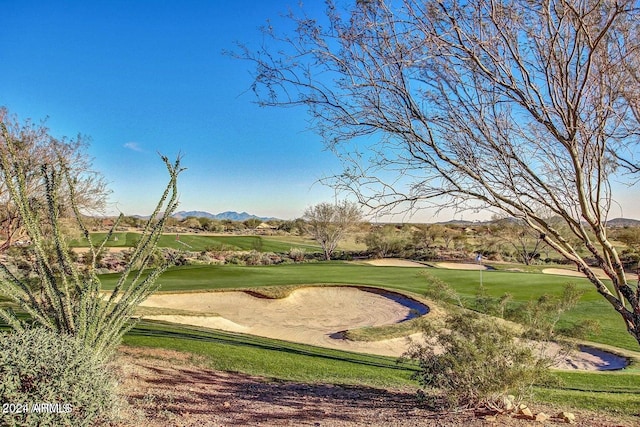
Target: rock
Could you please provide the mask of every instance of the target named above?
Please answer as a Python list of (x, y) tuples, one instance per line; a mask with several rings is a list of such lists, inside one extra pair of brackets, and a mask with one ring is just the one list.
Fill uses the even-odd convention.
[(558, 418), (562, 419), (563, 422), (572, 424), (576, 422), (576, 419), (574, 414), (570, 412), (561, 412), (558, 416)]
[(515, 404), (514, 406), (515, 401), (515, 397), (512, 395), (508, 395), (510, 396), (504, 396), (503, 399), (502, 409), (506, 412), (512, 412), (515, 408)]
[(534, 417), (532, 411), (524, 404), (520, 404), (518, 409), (518, 413), (525, 417), (529, 419), (534, 419)]
[(223, 405), (226, 408), (230, 408), (231, 406), (230, 402), (226, 401), (225, 401)]
[(551, 417), (543, 412), (539, 412), (535, 417), (535, 421), (542, 423), (546, 422), (546, 421)]

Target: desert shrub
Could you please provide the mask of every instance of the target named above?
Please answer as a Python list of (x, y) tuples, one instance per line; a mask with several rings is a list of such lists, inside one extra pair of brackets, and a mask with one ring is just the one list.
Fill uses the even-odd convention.
[(233, 255), (231, 256), (226, 258), (226, 263), (233, 265), (241, 265), (239, 266), (246, 265), (246, 264), (245, 260), (240, 256), (238, 255)]
[[(0, 123), (0, 139), (4, 143), (0, 154), (0, 177), (12, 202), (17, 206), (23, 226), (31, 241), (26, 251), (28, 258), (33, 260), (33, 270), (37, 273), (34, 279), (26, 272), (15, 271), (10, 264), (0, 261), (0, 295), (10, 300), (35, 323), (64, 335), (76, 336), (99, 357), (105, 360), (114, 352), (122, 337), (136, 322), (131, 320), (135, 307), (158, 288), (156, 280), (168, 265), (152, 268), (155, 262), (155, 250), (167, 219), (177, 206), (177, 177), (182, 170), (179, 157), (174, 163), (162, 157), (171, 178), (155, 209), (131, 252), (118, 280), (110, 294), (101, 293), (102, 283), (97, 273), (98, 261), (104, 248), (123, 218), (122, 213), (109, 232), (98, 242), (93, 241), (76, 195), (77, 181), (71, 176), (69, 164), (62, 158), (57, 159), (58, 165), (46, 163), (38, 167), (39, 172), (32, 177), (44, 190), (42, 207), (38, 208), (39, 203), (34, 204), (31, 189), (25, 185), (27, 175), (32, 174), (16, 154), (16, 148), (21, 143), (10, 136), (4, 123)], [(76, 263), (64, 233), (67, 225), (59, 213), (67, 211), (89, 243), (89, 258), (82, 267)], [(16, 331), (23, 331), (27, 326), (22, 318), (9, 309), (0, 308), (0, 318)]]
[(558, 332), (566, 336), (567, 336), (579, 339), (585, 339), (592, 335), (599, 335), (601, 332), (601, 324), (597, 320), (591, 319), (585, 319), (573, 324), (559, 328), (558, 327)]
[(262, 257), (261, 253), (256, 250), (251, 250), (248, 254), (244, 255), (244, 260), (246, 264), (247, 265), (252, 266), (261, 265), (263, 260)]
[(214, 261), (212, 259), (206, 251), (201, 251), (198, 255), (196, 259), (198, 263), (209, 264), (210, 264)]
[(283, 259), (281, 255), (271, 252), (267, 252), (269, 253), (263, 253), (263, 264), (266, 265), (278, 264), (282, 263)]
[(427, 286), (425, 292), (425, 296), (434, 300), (456, 305), (463, 307), (462, 301), (459, 295), (452, 287), (442, 280), (426, 272), (422, 273), (427, 282)]
[(189, 260), (185, 251), (168, 248), (164, 248), (161, 252), (161, 256), (163, 257), (165, 263), (174, 266), (182, 266), (189, 265)]
[[(528, 302), (507, 312), (507, 317), (524, 324), (527, 328), (525, 335), (526, 338), (539, 340), (546, 340), (554, 338), (556, 332), (556, 327), (562, 315), (567, 311), (575, 307), (585, 291), (578, 289), (576, 285), (572, 283), (565, 284), (562, 295), (558, 296), (545, 294), (534, 300)], [(577, 330), (573, 332), (581, 333)]]
[[(40, 327), (26, 328), (19, 332), (0, 334), (0, 402), (4, 405), (0, 414), (1, 425), (16, 426), (91, 426), (114, 417), (118, 406), (115, 393), (116, 382), (108, 370), (95, 356), (93, 351), (85, 346), (81, 340), (76, 337), (57, 333)], [(41, 404), (54, 404), (48, 410)], [(15, 413), (20, 409), (24, 413)]]
[(305, 249), (303, 248), (297, 248), (291, 247), (288, 253), (288, 257), (295, 262), (300, 262), (304, 261), (305, 257)]
[(434, 407), (456, 408), (490, 406), (502, 401), (506, 395), (514, 395), (519, 400), (523, 398), (534, 383), (545, 378), (549, 362), (535, 357), (531, 348), (519, 344), (515, 340), (515, 333), (507, 327), (499, 325), (493, 320), (481, 317), (472, 312), (449, 315), (445, 320), (446, 328), (438, 328), (428, 322), (424, 326), (424, 336), (426, 344), (413, 342), (404, 357), (415, 360), (419, 363), (419, 370), (414, 376), (424, 388), (424, 395)]

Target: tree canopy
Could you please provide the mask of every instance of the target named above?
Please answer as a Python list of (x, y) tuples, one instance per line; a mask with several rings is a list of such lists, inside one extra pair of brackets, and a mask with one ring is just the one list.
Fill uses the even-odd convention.
[(361, 221), (362, 215), (360, 210), (356, 204), (348, 201), (342, 201), (335, 204), (324, 202), (307, 208), (304, 213), (303, 218), (306, 222), (306, 229), (321, 246), (323, 250), (325, 259), (330, 260), (339, 242), (345, 237), (346, 233)]
[[(10, 171), (0, 176), (0, 248), (0, 252), (21, 240), (28, 239), (21, 214), (15, 198), (11, 193), (8, 178), (15, 181), (20, 177), (34, 209), (47, 207), (46, 187), (42, 178), (42, 168), (52, 168), (54, 173), (61, 176), (63, 166), (71, 176), (73, 184), (74, 203), (83, 211), (95, 212), (103, 207), (109, 193), (102, 175), (92, 169), (92, 161), (87, 152), (87, 138), (80, 136), (74, 139), (61, 139), (53, 137), (43, 122), (38, 124), (29, 120), (21, 121), (4, 107), (0, 107), (0, 149), (4, 151), (8, 164), (18, 166), (24, 171), (19, 175)], [(59, 213), (62, 218), (72, 216), (71, 189), (64, 182), (59, 191)]]

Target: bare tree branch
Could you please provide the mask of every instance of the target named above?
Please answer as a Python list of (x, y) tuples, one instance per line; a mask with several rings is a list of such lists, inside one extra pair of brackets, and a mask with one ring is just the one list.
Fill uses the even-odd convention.
[[(237, 55), (254, 63), (256, 73), (253, 88), (263, 106), (301, 106), (308, 109), (312, 126), (343, 161), (346, 169), (331, 181), (336, 187), (352, 191), (364, 205), (387, 209), (400, 205), (420, 207), (425, 200), (462, 210), (470, 206), (498, 210), (523, 221), (547, 244), (575, 264), (622, 317), (629, 332), (640, 342), (640, 306), (637, 290), (628, 283), (619, 256), (607, 236), (606, 222), (613, 197), (610, 183), (613, 178), (636, 182), (640, 168), (636, 160), (640, 130), (639, 4), (609, 0), (545, 0), (539, 3), (520, 0), (461, 2), (454, 0), (427, 2), (408, 0), (397, 2), (359, 2), (343, 11), (329, 0), (325, 22), (290, 15), (297, 28), (294, 34), (278, 35), (271, 27), (265, 35), (265, 45), (256, 50), (245, 48)], [(593, 273), (593, 266), (603, 268), (613, 285), (613, 292)], [(591, 265), (574, 244), (581, 241), (596, 265)]]

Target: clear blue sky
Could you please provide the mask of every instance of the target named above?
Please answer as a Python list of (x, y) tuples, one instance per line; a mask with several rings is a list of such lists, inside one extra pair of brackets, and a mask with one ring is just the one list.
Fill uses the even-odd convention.
[[(80, 133), (91, 137), (90, 154), (95, 158), (94, 166), (104, 174), (113, 192), (110, 211), (131, 214), (149, 214), (164, 186), (166, 174), (157, 152), (173, 157), (180, 152), (187, 170), (180, 181), (180, 210), (204, 210), (216, 213), (227, 210), (246, 211), (258, 215), (285, 218), (299, 217), (307, 206), (334, 198), (334, 191), (316, 182), (320, 177), (340, 171), (339, 164), (314, 133), (306, 130), (307, 115), (301, 110), (259, 108), (250, 89), (250, 64), (221, 54), (224, 49), (233, 49), (236, 41), (256, 45), (261, 39), (259, 28), (269, 19), (276, 20), (291, 7), (298, 8), (297, 0), (121, 1), (0, 1), (2, 20), (0, 33), (0, 103), (23, 119), (48, 119), (47, 124), (54, 136), (75, 136)], [(323, 1), (314, 1), (305, 5), (305, 10), (323, 12)]]
[[(170, 0), (51, 1), (0, 0), (2, 23), (0, 27), (0, 103), (21, 118), (38, 120), (47, 117), (52, 134), (58, 137), (84, 134), (91, 138), (90, 154), (95, 158), (94, 166), (104, 174), (113, 192), (108, 213), (149, 214), (166, 183), (166, 174), (157, 152), (172, 157), (182, 152), (187, 169), (180, 181), (180, 210), (203, 210), (215, 213), (232, 210), (287, 219), (301, 216), (306, 207), (335, 197), (333, 190), (317, 183), (318, 178), (340, 172), (340, 165), (332, 154), (323, 150), (323, 144), (313, 132), (306, 130), (306, 113), (299, 109), (260, 109), (251, 90), (251, 64), (222, 55), (222, 50), (234, 49), (234, 41), (256, 46), (262, 39), (259, 29), (269, 18), (277, 29), (286, 28), (280, 16), (290, 8), (298, 9), (298, 0)], [(617, 188), (617, 198), (623, 203), (612, 208), (611, 217), (640, 218), (637, 188)], [(320, 0), (309, 0), (303, 7), (313, 17), (322, 17), (324, 2)], [(412, 220), (431, 222), (451, 219), (453, 212), (436, 217), (425, 211)], [(486, 219), (469, 213), (455, 218)], [(397, 216), (394, 220), (409, 220), (408, 216)]]

